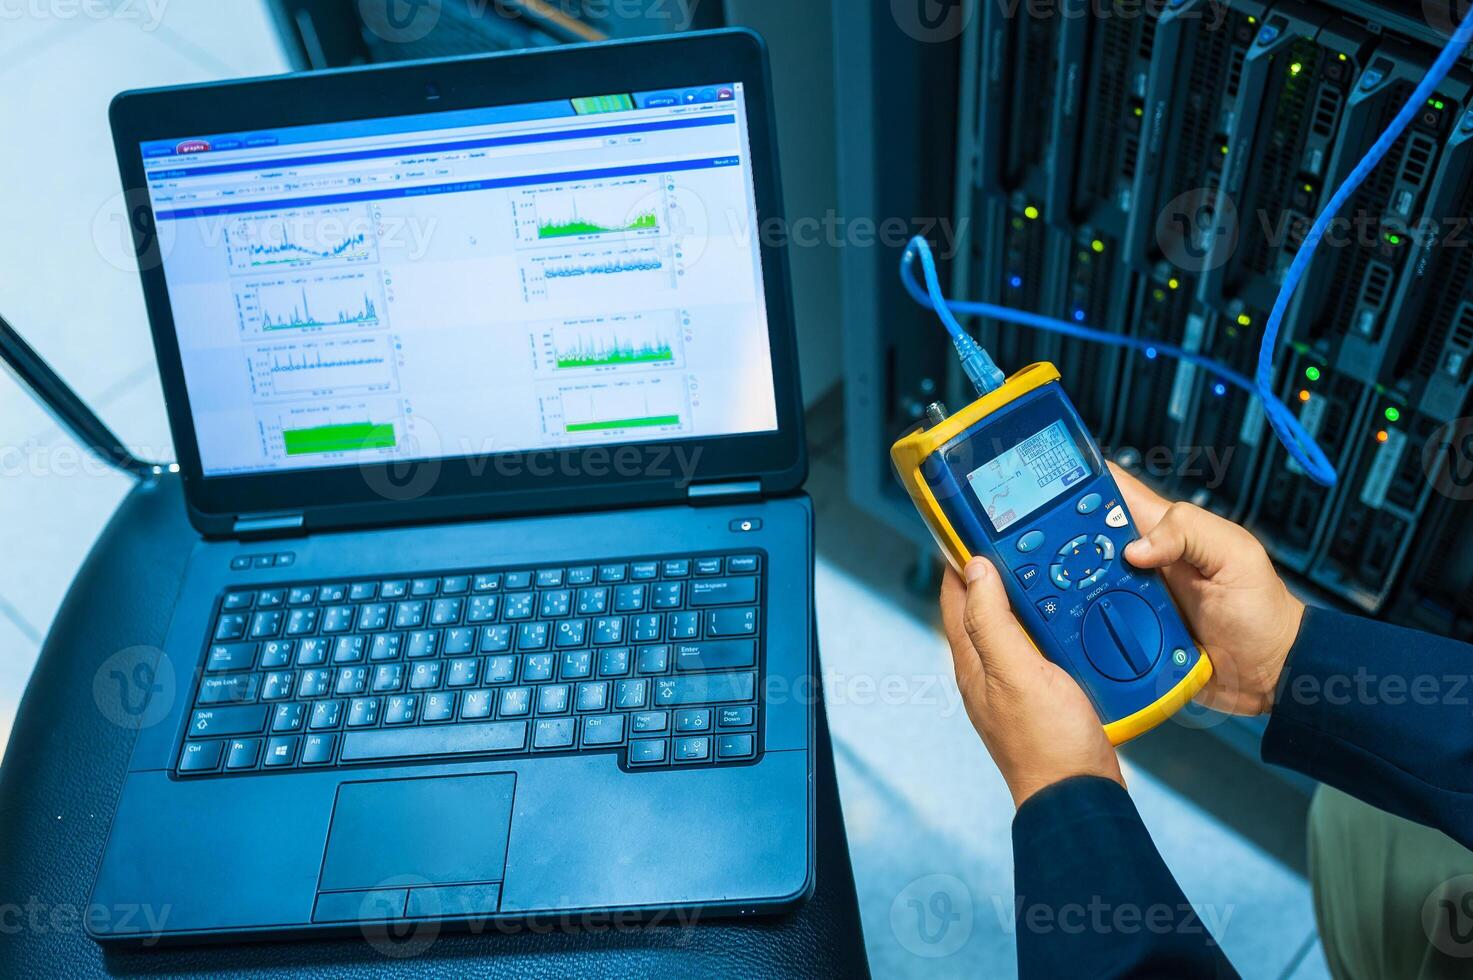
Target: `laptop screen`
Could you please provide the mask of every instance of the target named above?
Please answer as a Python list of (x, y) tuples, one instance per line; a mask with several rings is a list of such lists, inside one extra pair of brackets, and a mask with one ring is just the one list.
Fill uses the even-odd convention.
[(406, 460), (773, 432), (777, 417), (743, 86), (718, 84), (240, 133), (188, 135), (141, 145), (203, 473), (215, 476)]

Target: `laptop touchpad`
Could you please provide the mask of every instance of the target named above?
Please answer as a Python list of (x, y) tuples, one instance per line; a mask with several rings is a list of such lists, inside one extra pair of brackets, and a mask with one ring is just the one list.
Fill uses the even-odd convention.
[(319, 883), (320, 891), (381, 888), (390, 881), (402, 887), (407, 882), (441, 884), (503, 881), (516, 775), (512, 773), (447, 777), (433, 777), (345, 783), (339, 787)]

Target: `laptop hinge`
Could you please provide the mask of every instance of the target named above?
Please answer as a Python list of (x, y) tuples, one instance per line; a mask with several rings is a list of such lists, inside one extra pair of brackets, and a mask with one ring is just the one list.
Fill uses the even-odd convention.
[(692, 503), (725, 503), (738, 500), (753, 499), (761, 496), (761, 480), (749, 480), (747, 481), (731, 481), (716, 483), (694, 483), (687, 487), (688, 500)]
[(294, 514), (244, 515), (237, 518), (233, 526), (233, 533), (239, 538), (252, 538), (286, 536), (302, 533), (304, 529), (304, 516), (298, 512)]

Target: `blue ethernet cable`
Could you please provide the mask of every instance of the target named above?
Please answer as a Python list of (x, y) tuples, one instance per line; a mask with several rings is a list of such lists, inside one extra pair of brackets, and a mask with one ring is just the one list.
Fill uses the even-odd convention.
[[(941, 290), (929, 244), (920, 235), (912, 239), (902, 256), (900, 271), (904, 287), (915, 302), (938, 313), (963, 360), (963, 368), (980, 396), (1002, 383), (1002, 375), (990, 358), (957, 323), (955, 314), (982, 316), (1091, 341), (1139, 350), (1151, 358), (1161, 354), (1198, 366), (1261, 400), (1266, 418), (1284, 448), (1312, 480), (1325, 487), (1335, 487), (1338, 477), (1334, 466), (1291, 409), (1272, 391), (1273, 359), (1282, 322), (1294, 294), (1331, 222), (1408, 126), (1452, 68), (1473, 37), (1472, 10), (1456, 28), (1428, 72), (1393, 119), (1321, 209), (1289, 267), (1264, 328), (1255, 375), (1252, 379), (1208, 358), (1174, 345), (1100, 330), (1046, 316), (986, 302), (947, 300)], [(914, 265), (918, 256), (926, 279), (926, 292), (915, 280)]]

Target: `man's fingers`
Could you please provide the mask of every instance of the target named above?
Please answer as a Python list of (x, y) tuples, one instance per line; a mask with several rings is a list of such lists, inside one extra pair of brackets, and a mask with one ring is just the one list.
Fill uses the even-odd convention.
[(1149, 532), (1126, 546), (1123, 553), (1130, 563), (1140, 568), (1158, 568), (1182, 561), (1196, 568), (1201, 575), (1210, 578), (1219, 572), (1226, 558), (1242, 548), (1238, 539), (1241, 529), (1224, 519), (1191, 504), (1178, 502), (1170, 505), (1161, 519)]
[(949, 565), (945, 570), (940, 592), (940, 603), (943, 625), (953, 656), (956, 677), (959, 685), (965, 690), (982, 669), (980, 659), (967, 633), (964, 624), (967, 589), (965, 582)]
[(1153, 491), (1132, 474), (1112, 462), (1107, 464), (1122, 494), (1126, 506), (1139, 529), (1143, 532), (1156, 526), (1169, 508), (1170, 502)]
[(1025, 665), (1030, 666), (1039, 655), (1012, 612), (1004, 585), (996, 568), (984, 558), (974, 558), (965, 569), (967, 584), (962, 624), (967, 637), (978, 653), (983, 670), (989, 675), (1007, 675)]

